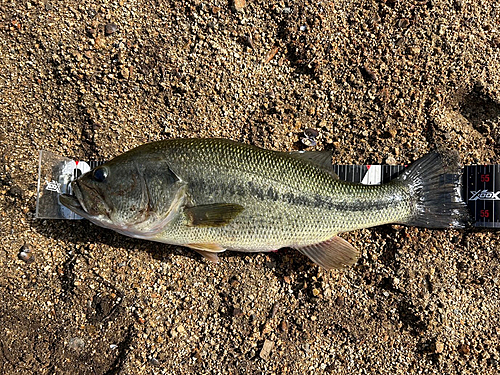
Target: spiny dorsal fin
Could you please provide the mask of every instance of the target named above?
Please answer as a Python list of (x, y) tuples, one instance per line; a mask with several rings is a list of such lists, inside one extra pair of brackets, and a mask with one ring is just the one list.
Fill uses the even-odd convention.
[(300, 160), (306, 161), (316, 166), (332, 175), (336, 179), (340, 178), (335, 174), (333, 170), (332, 159), (332, 151), (295, 151), (288, 154)]
[(359, 257), (359, 252), (348, 242), (340, 237), (336, 236), (328, 240), (317, 244), (300, 247), (294, 247), (299, 251), (310, 258), (314, 262), (327, 270), (335, 268), (342, 268), (354, 264)]
[(200, 205), (192, 207), (186, 207), (184, 211), (188, 220), (188, 226), (205, 227), (218, 227), (226, 225), (231, 222), (234, 218), (244, 210), (243, 206), (237, 204), (219, 203), (218, 204)]

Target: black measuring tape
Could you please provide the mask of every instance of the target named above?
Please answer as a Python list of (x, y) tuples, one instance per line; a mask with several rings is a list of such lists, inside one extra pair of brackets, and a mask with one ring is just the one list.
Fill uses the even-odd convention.
[[(482, 228), (500, 228), (500, 165), (472, 165), (463, 167), (462, 180), (462, 198), (469, 208), (472, 217), (475, 221), (472, 225)], [(334, 170), (340, 179), (350, 182), (368, 184), (368, 185), (386, 183), (395, 178), (404, 170), (405, 166), (373, 165), (333, 165)]]
[(500, 212), (500, 165), (488, 165), (478, 166), (466, 166), (464, 169), (462, 184), (463, 182), (463, 198), (466, 202), (472, 214), (476, 221), (475, 224), (476, 227), (492, 228), (500, 228), (500, 217), (497, 217)]

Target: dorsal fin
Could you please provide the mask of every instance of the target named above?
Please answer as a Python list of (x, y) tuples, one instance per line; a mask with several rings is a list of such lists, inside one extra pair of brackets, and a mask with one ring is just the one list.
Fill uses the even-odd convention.
[(288, 154), (297, 159), (310, 163), (332, 175), (336, 179), (340, 178), (335, 174), (333, 170), (332, 159), (332, 151), (295, 151)]

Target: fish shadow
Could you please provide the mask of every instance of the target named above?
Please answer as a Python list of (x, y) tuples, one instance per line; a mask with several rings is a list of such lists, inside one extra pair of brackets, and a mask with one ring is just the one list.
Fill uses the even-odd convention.
[[(63, 220), (33, 219), (31, 226), (38, 233), (45, 237), (63, 241), (68, 244), (76, 245), (103, 244), (112, 248), (117, 247), (130, 251), (146, 251), (154, 260), (165, 262), (172, 262), (172, 256), (179, 255), (202, 263), (210, 262), (189, 248), (129, 237), (96, 225), (87, 220)], [(232, 251), (228, 251), (218, 254), (221, 266), (229, 259), (234, 258), (257, 257), (259, 253), (265, 255), (262, 261), (262, 266), (272, 269), (276, 276), (298, 272), (315, 267), (309, 259), (294, 249), (283, 248), (274, 252), (256, 253)]]
[(61, 240), (68, 244), (79, 245), (93, 244), (97, 243), (106, 245), (112, 247), (119, 247), (131, 251), (145, 251), (151, 254), (154, 259), (164, 261), (170, 260), (171, 255), (180, 254), (192, 259), (200, 258), (199, 255), (183, 247), (129, 237), (118, 233), (108, 229), (97, 226), (87, 220), (61, 220), (33, 219), (32, 228), (38, 233), (46, 237)]

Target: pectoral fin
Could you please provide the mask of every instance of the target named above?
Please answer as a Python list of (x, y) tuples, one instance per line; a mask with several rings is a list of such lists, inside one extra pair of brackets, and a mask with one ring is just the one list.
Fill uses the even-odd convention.
[(206, 259), (214, 263), (218, 263), (219, 259), (217, 253), (225, 251), (225, 249), (219, 245), (217, 244), (187, 244), (186, 246), (194, 250), (201, 255)]
[(340, 237), (336, 236), (328, 240), (317, 244), (310, 245), (303, 247), (296, 247), (296, 249), (308, 257), (314, 262), (327, 270), (335, 268), (342, 268), (354, 264), (359, 257), (359, 252), (348, 242)]
[(186, 207), (184, 211), (188, 220), (188, 226), (207, 227), (218, 227), (226, 225), (229, 223), (244, 210), (243, 206), (236, 204), (219, 203), (219, 204), (200, 205), (192, 207)]

